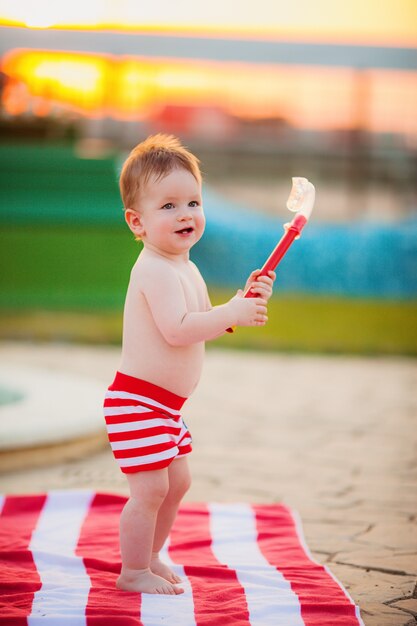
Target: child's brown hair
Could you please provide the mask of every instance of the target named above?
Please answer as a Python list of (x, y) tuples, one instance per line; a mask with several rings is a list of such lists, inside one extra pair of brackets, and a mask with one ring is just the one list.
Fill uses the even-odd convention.
[(182, 145), (177, 137), (160, 133), (149, 137), (134, 148), (130, 153), (123, 165), (120, 176), (120, 191), (125, 208), (135, 208), (140, 194), (152, 176), (157, 180), (167, 175), (176, 168), (181, 168), (189, 171), (200, 184), (202, 179), (198, 159)]

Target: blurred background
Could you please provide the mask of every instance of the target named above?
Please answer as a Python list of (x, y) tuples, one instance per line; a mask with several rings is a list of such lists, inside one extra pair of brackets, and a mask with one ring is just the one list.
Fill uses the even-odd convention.
[(278, 268), (277, 286), (266, 327), (255, 333), (249, 329), (218, 339), (218, 346), (357, 354), (417, 355), (417, 6), (413, 0), (352, 0), (348, 5), (327, 0), (279, 3), (266, 0), (250, 3), (212, 1), (198, 6), (188, 0), (142, 4), (132, 0), (46, 1), (0, 0), (0, 222), (1, 230), (0, 337), (4, 339), (79, 341), (102, 343), (120, 343), (122, 307), (130, 269), (139, 251), (125, 225), (118, 188), (119, 169), (130, 148), (153, 132), (175, 133), (202, 160), (207, 231), (192, 255), (208, 283), (214, 304), (231, 296), (253, 268), (260, 266), (282, 234), (282, 225), (291, 218), (285, 207), (293, 176), (306, 176), (316, 185), (317, 199), (313, 219)]

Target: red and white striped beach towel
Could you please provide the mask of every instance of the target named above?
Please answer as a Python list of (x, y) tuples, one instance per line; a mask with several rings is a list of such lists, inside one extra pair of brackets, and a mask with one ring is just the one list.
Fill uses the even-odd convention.
[(121, 496), (83, 491), (58, 491), (40, 495), (6, 496), (0, 503), (0, 624), (11, 626), (41, 625), (62, 626), (268, 626), (355, 626), (363, 624), (357, 607), (327, 569), (313, 560), (304, 543), (297, 517), (288, 507), (281, 505), (215, 504), (182, 504), (163, 556), (184, 580), (185, 593), (177, 596), (166, 596), (129, 593), (116, 590), (115, 581), (120, 568), (118, 545), (118, 519), (126, 498)]

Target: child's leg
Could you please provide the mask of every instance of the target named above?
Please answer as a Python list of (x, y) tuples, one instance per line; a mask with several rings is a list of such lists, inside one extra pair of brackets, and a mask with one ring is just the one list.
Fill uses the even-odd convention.
[(122, 570), (117, 582), (117, 587), (124, 590), (148, 593), (176, 594), (183, 593), (182, 589), (176, 588), (166, 580), (155, 574), (150, 570), (150, 566), (155, 529), (158, 512), (168, 492), (169, 485), (168, 468), (160, 470), (146, 471), (126, 475), (128, 479), (130, 490), (130, 497), (123, 510), (120, 519), (120, 547), (122, 563)]
[(163, 577), (171, 583), (176, 583), (181, 582), (181, 579), (159, 560), (159, 552), (166, 540), (170, 531), (176, 516), (179, 505), (183, 497), (190, 487), (191, 481), (191, 477), (186, 456), (175, 459), (168, 468), (169, 484), (169, 490), (158, 512), (157, 518), (152, 552), (151, 569), (154, 573)]

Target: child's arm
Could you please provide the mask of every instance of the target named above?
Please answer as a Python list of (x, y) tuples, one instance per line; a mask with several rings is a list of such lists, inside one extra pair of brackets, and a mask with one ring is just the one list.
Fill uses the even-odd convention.
[(243, 292), (239, 291), (231, 300), (224, 304), (214, 307), (207, 311), (197, 312), (188, 312), (184, 291), (177, 272), (168, 263), (156, 263), (147, 266), (146, 271), (141, 273), (141, 289), (148, 303), (156, 325), (167, 342), (174, 346), (183, 346), (209, 340), (223, 333), (225, 329), (231, 326), (263, 326), (267, 320), (266, 299), (259, 297), (247, 299), (243, 297)]

